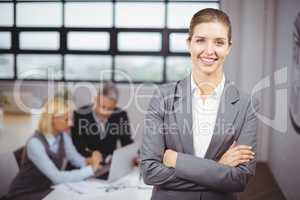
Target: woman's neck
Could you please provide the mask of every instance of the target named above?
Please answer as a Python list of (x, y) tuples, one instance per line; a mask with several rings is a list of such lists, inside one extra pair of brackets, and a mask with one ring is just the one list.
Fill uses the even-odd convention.
[(64, 131), (53, 129), (51, 135), (53, 135), (55, 137), (59, 135), (59, 134), (63, 132)]
[(213, 73), (212, 74), (208, 74), (204, 73), (199, 70), (195, 69), (192, 70), (192, 75), (193, 79), (197, 86), (200, 90), (201, 91), (201, 95), (208, 96), (206, 95), (211, 95), (214, 90), (217, 86), (222, 80), (223, 76), (223, 67), (219, 67), (219, 69)]

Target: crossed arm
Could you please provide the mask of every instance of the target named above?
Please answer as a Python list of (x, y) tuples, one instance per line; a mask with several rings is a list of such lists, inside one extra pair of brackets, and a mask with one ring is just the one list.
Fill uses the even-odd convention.
[[(158, 186), (165, 189), (174, 190), (196, 191), (203, 190), (213, 190), (227, 192), (239, 192), (244, 190), (250, 177), (254, 175), (256, 162), (255, 159), (245, 162), (240, 163), (235, 167), (211, 160), (197, 157), (192, 155), (176, 152), (175, 161), (173, 166), (168, 166), (168, 164), (164, 163), (164, 156), (166, 148), (163, 130), (159, 128), (163, 122), (163, 112), (161, 104), (163, 98), (157, 94), (151, 99), (151, 100), (145, 120), (145, 128), (142, 148), (141, 151), (141, 168), (143, 173), (143, 177), (146, 184)], [(237, 140), (237, 144), (249, 145), (253, 147), (252, 150), (256, 151), (256, 142), (257, 120), (254, 110), (257, 110), (258, 105), (256, 102), (253, 108), (250, 102), (249, 103), (245, 120), (239, 137)]]

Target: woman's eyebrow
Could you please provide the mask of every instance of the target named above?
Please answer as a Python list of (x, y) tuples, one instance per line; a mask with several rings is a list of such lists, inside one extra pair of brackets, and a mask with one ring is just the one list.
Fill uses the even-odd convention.
[(205, 38), (205, 36), (193, 36), (196, 38)]
[[(221, 37), (212, 38), (215, 40), (225, 40), (226, 42), (227, 38)], [(208, 37), (198, 35), (197, 37), (195, 34), (194, 38), (206, 38)]]
[(227, 39), (223, 37), (218, 37), (214, 39), (219, 40), (225, 40), (226, 42)]

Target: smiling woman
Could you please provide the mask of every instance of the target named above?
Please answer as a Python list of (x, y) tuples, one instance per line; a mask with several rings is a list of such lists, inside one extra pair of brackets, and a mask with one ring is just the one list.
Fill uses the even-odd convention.
[(233, 83), (229, 81), (223, 71), (223, 65), (232, 45), (231, 38), (231, 27), (229, 18), (225, 13), (217, 9), (208, 8), (198, 11), (191, 20), (187, 42), (188, 49), (191, 57), (192, 71), (185, 79), (159, 87), (155, 92), (149, 104), (148, 112), (145, 117), (145, 125), (143, 143), (141, 150), (141, 167), (145, 183), (155, 186), (152, 195), (153, 200), (183, 199), (188, 200), (200, 199), (205, 200), (237, 200), (236, 193), (244, 190), (250, 178), (255, 172), (256, 160), (254, 156), (256, 151), (256, 143), (257, 121), (255, 114), (258, 108), (258, 103), (249, 95), (240, 91)]
[[(214, 77), (211, 75), (214, 75), (216, 79), (222, 78), (224, 61), (230, 50), (230, 43), (228, 42), (227, 33), (228, 31), (225, 25), (223, 25), (218, 22), (211, 22), (209, 23), (201, 23), (193, 28), (193, 34), (188, 40), (188, 45), (191, 56), (193, 68), (192, 67), (193, 74), (193, 78), (197, 80), (199, 76)], [(197, 82), (198, 85), (202, 83)]]
[[(229, 53), (231, 48), (231, 25), (228, 17), (219, 12), (215, 12), (211, 9), (206, 9), (200, 13), (196, 14), (191, 21), (190, 25), (189, 34), (187, 41), (189, 51), (191, 55), (192, 65), (192, 75), (198, 86), (202, 84), (202, 86), (206, 86), (211, 84), (207, 84), (208, 79), (213, 85), (217, 85), (221, 80), (223, 76), (223, 66), (225, 59)], [(206, 88), (204, 87), (200, 88), (200, 90)]]

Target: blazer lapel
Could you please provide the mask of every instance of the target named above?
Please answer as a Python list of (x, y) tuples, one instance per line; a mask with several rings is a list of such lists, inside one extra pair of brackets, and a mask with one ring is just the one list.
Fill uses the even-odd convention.
[(225, 141), (226, 136), (225, 138), (224, 134), (230, 134), (234, 129), (233, 125), (237, 116), (239, 111), (237, 102), (239, 101), (239, 93), (236, 87), (228, 80), (227, 80), (225, 84), (225, 85), (219, 106), (218, 111), (216, 122), (214, 129), (214, 131), (210, 144), (206, 153), (205, 158), (212, 159), (216, 156)]
[(184, 153), (190, 154), (194, 154), (193, 138), (192, 125), (192, 105), (191, 92), (190, 75), (183, 80), (179, 82), (176, 88), (174, 102), (174, 108), (177, 125), (180, 131), (180, 137), (183, 147)]

